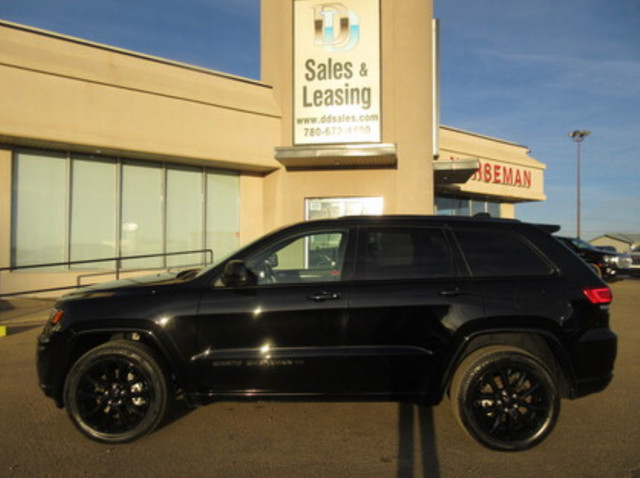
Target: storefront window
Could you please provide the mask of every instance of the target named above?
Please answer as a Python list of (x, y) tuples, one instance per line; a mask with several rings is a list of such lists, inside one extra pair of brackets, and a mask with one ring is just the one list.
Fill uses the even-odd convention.
[(330, 218), (335, 218), (344, 216), (363, 215), (379, 215), (383, 213), (384, 205), (384, 199), (381, 197), (349, 197), (345, 198), (315, 198), (306, 200), (306, 220)]
[(444, 197), (436, 197), (436, 208), (435, 213), (439, 215), (446, 215), (444, 216), (454, 215), (455, 210), (454, 209), (454, 201), (452, 198)]
[(467, 199), (454, 199), (454, 207), (455, 215), (460, 216), (471, 216), (472, 214), (471, 205), (472, 207), (471, 201)]
[[(167, 169), (167, 252), (174, 252), (203, 249), (204, 245), (203, 224), (203, 182), (202, 171), (182, 169)], [(189, 254), (189, 255), (167, 256), (167, 264), (171, 266), (182, 264), (196, 264), (202, 261), (202, 254)]]
[(500, 217), (500, 203), (489, 201), (484, 201), (475, 199), (444, 197), (440, 196), (436, 198), (435, 213), (439, 215), (464, 216), (473, 216), (479, 213), (487, 213), (494, 217)]
[(13, 168), (13, 212), (12, 263), (22, 265), (61, 262), (66, 260), (67, 250), (67, 193), (68, 171), (64, 155), (54, 153), (36, 154), (26, 152), (19, 154)]
[[(71, 161), (72, 168), (71, 183), (71, 232), (70, 243), (72, 244), (70, 260), (74, 261), (115, 257), (117, 253), (117, 236), (116, 232), (117, 220), (117, 163), (113, 160), (99, 160), (89, 157), (73, 157)], [(71, 267), (79, 269), (95, 268), (95, 264), (79, 264)], [(100, 263), (101, 268), (114, 268), (114, 263)]]
[(206, 230), (206, 247), (213, 251), (215, 260), (224, 257), (239, 246), (240, 216), (240, 195), (239, 176), (235, 174), (218, 172), (206, 174), (207, 205)]
[[(118, 159), (33, 151), (20, 151), (15, 154), (13, 172), (13, 210), (12, 265), (23, 265), (105, 258), (203, 249), (204, 245), (214, 250), (215, 257), (221, 257), (237, 247), (239, 242), (239, 175), (231, 173), (142, 162), (122, 161)], [(202, 263), (203, 253), (122, 261), (122, 269), (176, 267)], [(70, 266), (74, 269), (94, 269), (111, 270), (116, 266), (112, 261)]]
[[(133, 163), (125, 163), (122, 168), (122, 193), (121, 244), (121, 256), (128, 256), (163, 253), (163, 168), (159, 166)], [(123, 268), (143, 268), (162, 267), (164, 261), (162, 257), (128, 260), (123, 264)]]
[(486, 202), (478, 201), (473, 201), (472, 199), (471, 204), (471, 216), (482, 213), (487, 213), (486, 208)]

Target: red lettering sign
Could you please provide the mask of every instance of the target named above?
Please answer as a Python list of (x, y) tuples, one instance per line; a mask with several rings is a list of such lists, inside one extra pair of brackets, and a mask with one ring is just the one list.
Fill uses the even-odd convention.
[[(532, 171), (524, 168), (485, 161), (480, 163), (480, 167), (474, 174), (471, 179), (479, 182), (524, 188), (529, 189), (532, 187)], [(456, 160), (452, 156), (451, 160)]]

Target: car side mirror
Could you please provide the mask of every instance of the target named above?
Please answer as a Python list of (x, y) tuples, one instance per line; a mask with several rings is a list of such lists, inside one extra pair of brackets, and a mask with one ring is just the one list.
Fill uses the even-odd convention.
[(257, 285), (258, 281), (257, 277), (246, 265), (242, 260), (230, 260), (225, 266), (221, 280), (224, 285), (229, 287), (248, 286)]

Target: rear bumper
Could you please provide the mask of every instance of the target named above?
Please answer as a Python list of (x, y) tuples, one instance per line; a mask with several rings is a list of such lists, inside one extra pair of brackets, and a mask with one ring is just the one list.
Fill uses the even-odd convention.
[(573, 351), (575, 370), (575, 377), (572, 388), (571, 398), (576, 398), (601, 391), (606, 388), (613, 378), (613, 372), (617, 351), (617, 336), (611, 329), (602, 328), (588, 331), (580, 337)]
[(613, 373), (611, 373), (605, 377), (599, 377), (591, 379), (587, 379), (576, 382), (571, 398), (579, 398), (591, 394), (599, 392), (605, 389), (609, 384), (613, 378)]

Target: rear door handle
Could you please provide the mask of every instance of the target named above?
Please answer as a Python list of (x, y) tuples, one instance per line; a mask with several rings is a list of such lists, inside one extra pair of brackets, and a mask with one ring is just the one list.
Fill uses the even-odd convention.
[(316, 302), (321, 302), (331, 300), (337, 300), (341, 297), (339, 293), (332, 292), (328, 292), (322, 291), (324, 292), (319, 292), (312, 294), (308, 297), (308, 299)]

